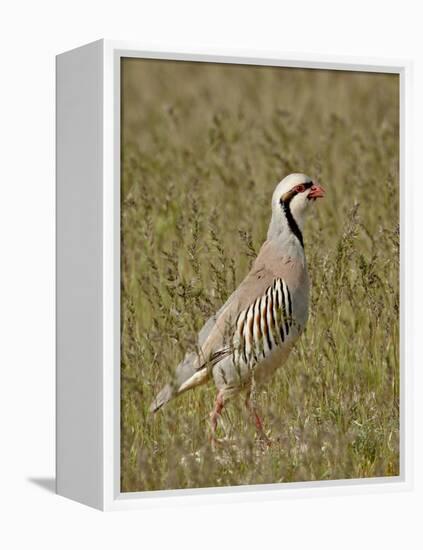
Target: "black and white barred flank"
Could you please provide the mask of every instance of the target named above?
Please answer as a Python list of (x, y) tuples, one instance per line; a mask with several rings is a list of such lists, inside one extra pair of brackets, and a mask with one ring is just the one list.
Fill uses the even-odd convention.
[(247, 365), (251, 368), (260, 361), (268, 357), (275, 348), (282, 345), (288, 338), (293, 325), (291, 296), (287, 285), (282, 279), (277, 278), (261, 297), (257, 298), (251, 305), (239, 314), (236, 322), (233, 343), (234, 363)]

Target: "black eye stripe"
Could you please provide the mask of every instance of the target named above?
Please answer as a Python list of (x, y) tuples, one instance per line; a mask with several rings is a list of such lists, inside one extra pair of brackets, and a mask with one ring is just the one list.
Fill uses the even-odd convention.
[(309, 182), (305, 182), (301, 184), (299, 184), (291, 189), (292, 190), (287, 192), (280, 198), (280, 202), (290, 202), (295, 195), (299, 193), (299, 191), (297, 191), (297, 187), (303, 186), (304, 188), (303, 192), (308, 189), (309, 189), (314, 185), (313, 181)]
[[(301, 184), (299, 184), (293, 188), (291, 192), (292, 196), (295, 196), (297, 194), (305, 191), (313, 186), (313, 182), (305, 182)], [(304, 188), (301, 190), (297, 189), (299, 188)]]

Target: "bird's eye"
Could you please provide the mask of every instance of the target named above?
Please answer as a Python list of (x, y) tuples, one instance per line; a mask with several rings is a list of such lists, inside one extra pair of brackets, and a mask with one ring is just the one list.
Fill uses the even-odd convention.
[(297, 193), (301, 193), (305, 191), (305, 185), (301, 184), (296, 187), (296, 189)]

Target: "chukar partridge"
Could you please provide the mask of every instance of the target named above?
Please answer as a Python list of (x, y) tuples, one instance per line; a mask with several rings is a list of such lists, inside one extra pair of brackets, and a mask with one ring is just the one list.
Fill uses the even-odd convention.
[(211, 416), (212, 441), (214, 441), (218, 418), (228, 399), (244, 390), (246, 397), (246, 404), (261, 436), (265, 437), (261, 421), (250, 396), (253, 385), (267, 379), (279, 367), (283, 365), (305, 326), (308, 319), (309, 285), (302, 233), (306, 215), (315, 199), (324, 196), (324, 189), (304, 174), (296, 173), (287, 176), (277, 185), (272, 198), (272, 215), (266, 239), (260, 250), (251, 270), (236, 290), (216, 314), (206, 322), (199, 334), (197, 349), (187, 354), (181, 363), (177, 366), (173, 381), (162, 389), (153, 402), (150, 410), (155, 412), (173, 398), (212, 379), (217, 387), (217, 396)]

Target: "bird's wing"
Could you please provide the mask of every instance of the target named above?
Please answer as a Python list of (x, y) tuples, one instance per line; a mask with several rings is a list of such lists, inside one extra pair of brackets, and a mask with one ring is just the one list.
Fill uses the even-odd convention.
[[(295, 292), (296, 288), (304, 283), (306, 275), (305, 263), (283, 255), (274, 241), (265, 241), (249, 273), (216, 315), (209, 319), (200, 332), (198, 358), (196, 366), (196, 372), (206, 366), (213, 366), (232, 352), (229, 342), (233, 335), (236, 320), (239, 314), (255, 302), (257, 298), (261, 298), (277, 278), (285, 281), (291, 292)], [(191, 381), (195, 386), (197, 380), (203, 381), (202, 375), (198, 374), (190, 381), (186, 380), (183, 386), (184, 390), (192, 386)]]

